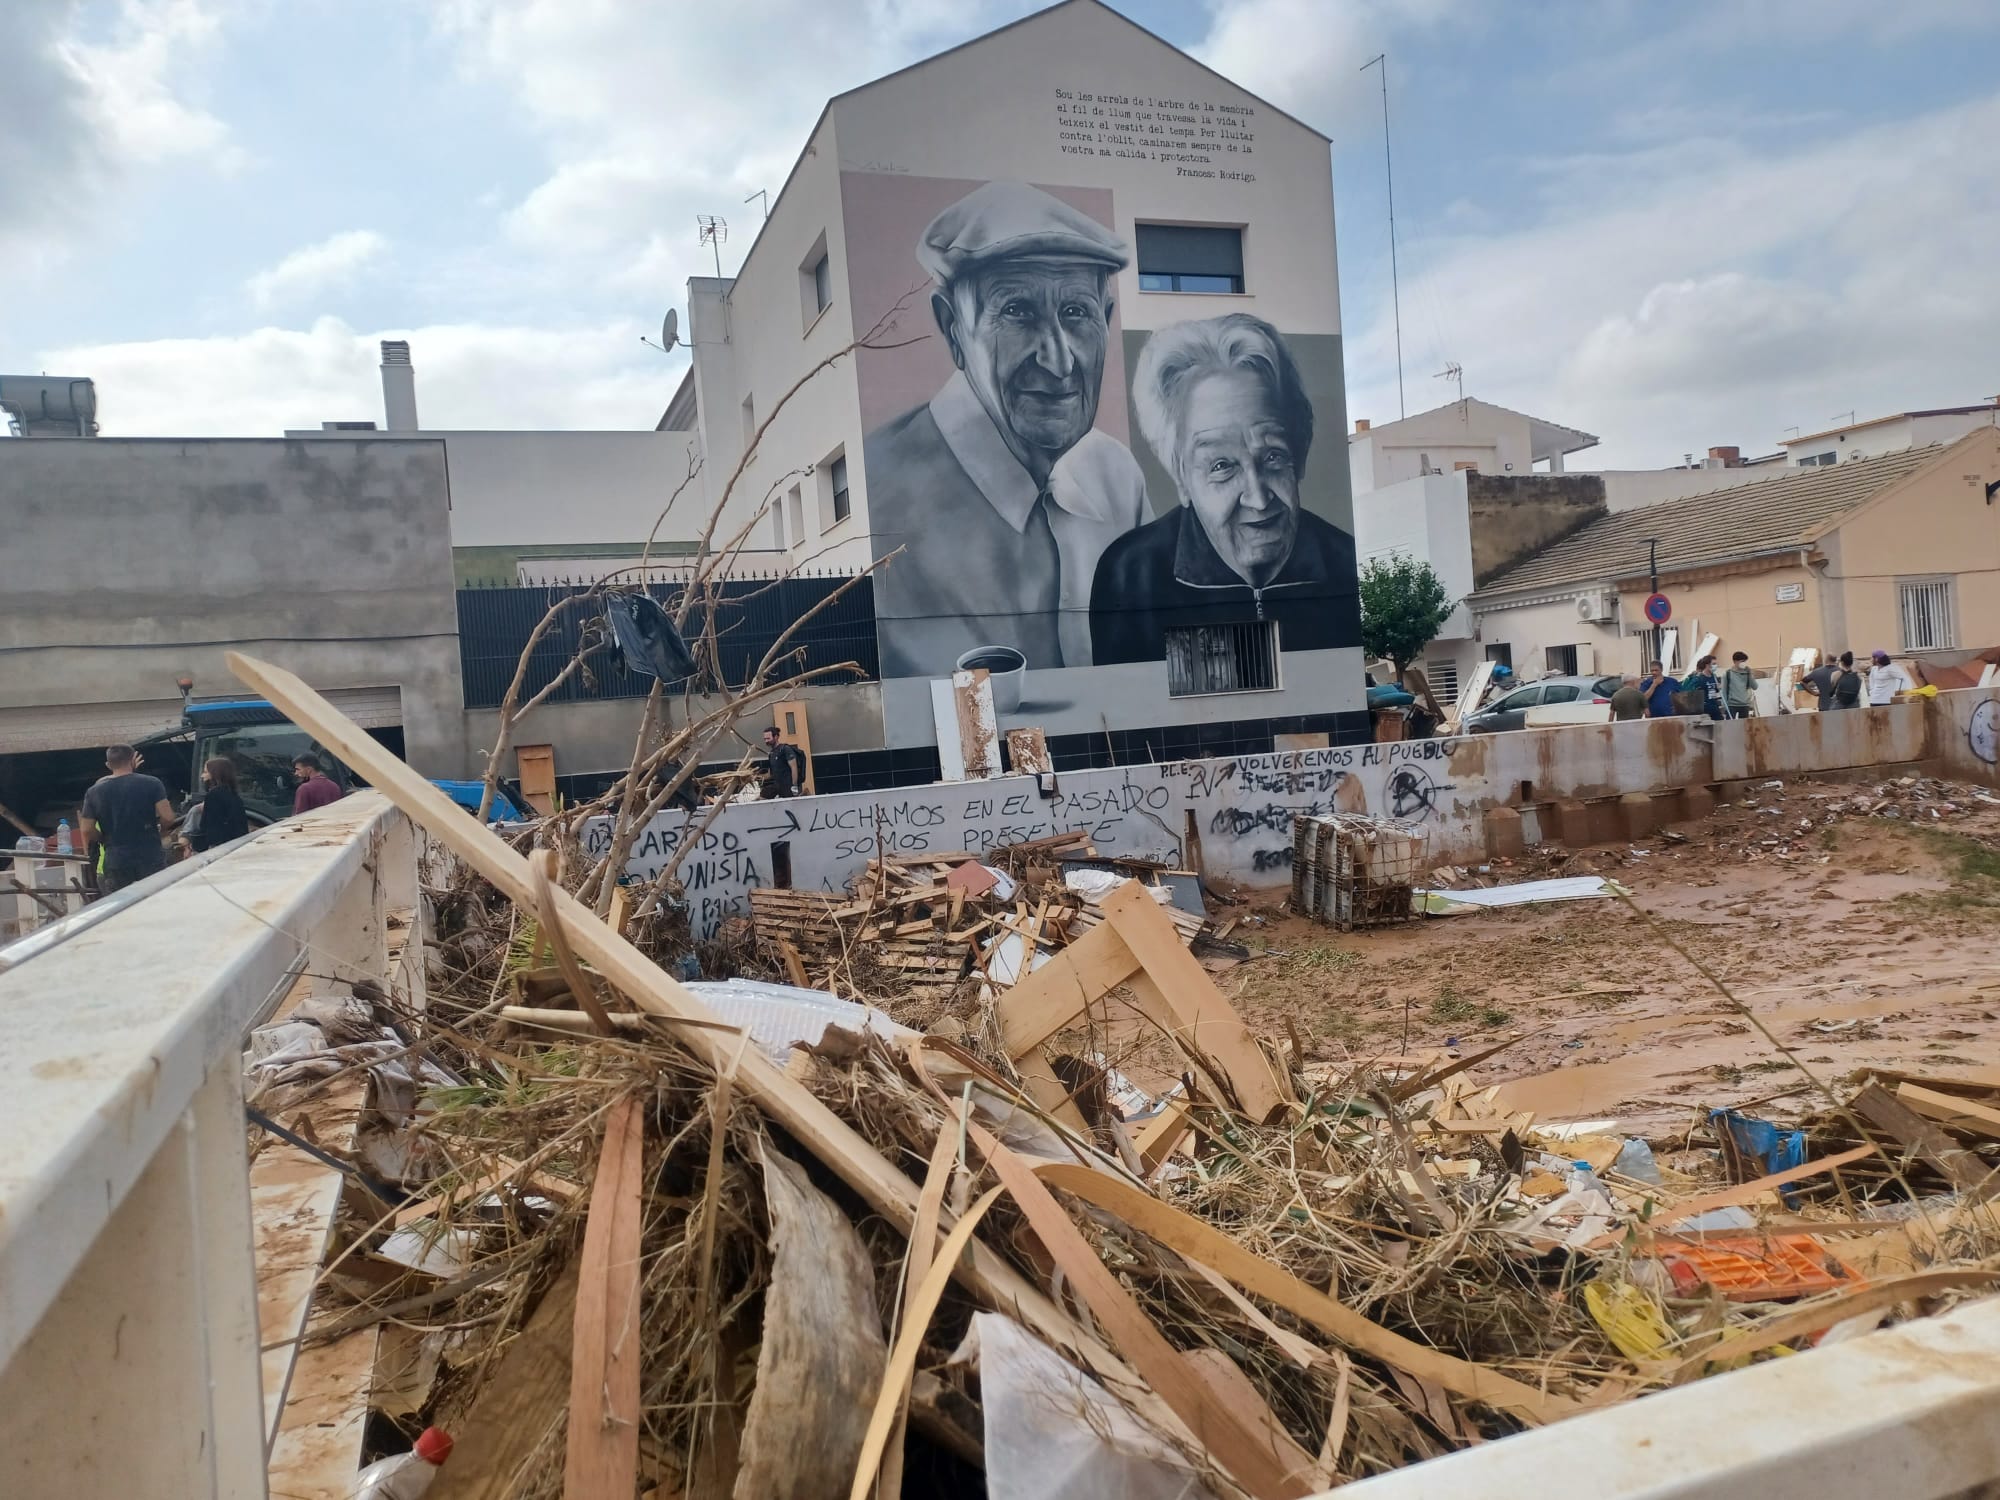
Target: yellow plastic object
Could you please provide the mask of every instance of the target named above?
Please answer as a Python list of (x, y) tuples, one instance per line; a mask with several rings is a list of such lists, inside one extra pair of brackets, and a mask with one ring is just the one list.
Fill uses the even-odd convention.
[(1676, 1337), (1655, 1297), (1627, 1281), (1608, 1282), (1601, 1278), (1588, 1283), (1582, 1290), (1588, 1311), (1617, 1349), (1635, 1362), (1659, 1361), (1668, 1358)]

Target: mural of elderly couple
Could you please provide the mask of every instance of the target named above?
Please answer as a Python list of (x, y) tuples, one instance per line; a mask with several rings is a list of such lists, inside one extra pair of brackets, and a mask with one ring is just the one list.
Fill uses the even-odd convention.
[(1344, 451), (1310, 469), (1317, 405), (1332, 419), (1331, 444), (1343, 437), (1339, 338), (1327, 334), (1293, 338), (1241, 311), (1173, 323), (1148, 333), (1121, 333), (1114, 282), (1132, 252), (1115, 232), (1110, 190), (849, 173), (843, 179), (856, 326), (865, 330), (903, 303), (892, 325), (858, 356), (870, 524), (879, 557), (903, 548), (878, 576), (875, 598), (884, 677), (941, 676), (962, 665), (1012, 671), (1163, 660), (1170, 628), (1274, 620), (1284, 652), (1359, 645), (1359, 610)]

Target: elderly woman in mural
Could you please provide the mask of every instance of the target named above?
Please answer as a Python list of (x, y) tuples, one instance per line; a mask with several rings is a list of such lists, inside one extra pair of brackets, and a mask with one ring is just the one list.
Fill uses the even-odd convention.
[(1094, 660), (1100, 664), (1163, 659), (1169, 627), (1276, 620), (1283, 651), (1356, 645), (1359, 627), (1330, 584), (1354, 577), (1355, 557), (1351, 536), (1301, 507), (1301, 481), (1313, 436), (1313, 411), (1296, 364), (1276, 330), (1259, 318), (1239, 313), (1164, 327), (1148, 341), (1136, 364), (1133, 398), (1143, 438), (1175, 482), (1182, 505), (1121, 538), (1105, 552), (1095, 573), (1091, 615)]

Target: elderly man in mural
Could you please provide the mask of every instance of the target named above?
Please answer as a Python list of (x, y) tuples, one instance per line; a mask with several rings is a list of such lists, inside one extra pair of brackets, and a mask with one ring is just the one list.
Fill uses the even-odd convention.
[(1181, 506), (1122, 538), (1103, 554), (1092, 589), (1092, 636), (1097, 663), (1162, 660), (1168, 627), (1276, 620), (1283, 651), (1351, 646), (1359, 642), (1359, 598), (1336, 584), (1356, 577), (1352, 536), (1301, 507), (1301, 482), (1313, 436), (1313, 411), (1296, 363), (1275, 328), (1252, 316), (1239, 313), (1164, 327), (1149, 340), (1136, 363), (1134, 402), (1142, 435), (1180, 491)]
[(1090, 664), (1089, 586), (1106, 545), (1138, 525), (1145, 512), (1144, 476), (1126, 446), (1094, 428), (1112, 320), (1111, 276), (1128, 262), (1124, 242), (1080, 211), (1025, 183), (988, 183), (937, 215), (921, 235), (917, 256), (935, 282), (931, 308), (957, 369), (933, 399), (878, 428), (865, 440), (865, 475), (871, 526), (883, 551), (905, 549), (877, 576), (876, 597), (883, 676), (944, 675), (963, 658), (993, 671)]

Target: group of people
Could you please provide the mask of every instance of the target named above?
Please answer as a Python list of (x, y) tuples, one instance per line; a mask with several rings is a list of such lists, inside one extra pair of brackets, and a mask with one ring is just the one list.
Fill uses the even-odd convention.
[[(1699, 715), (1718, 720), (1752, 717), (1756, 711), (1756, 677), (1746, 652), (1733, 652), (1729, 668), (1717, 673), (1718, 656), (1704, 656), (1684, 680), (1668, 675), (1661, 661), (1653, 661), (1648, 677), (1627, 676), (1610, 700), (1613, 720)], [(1819, 711), (1856, 708), (1864, 699), (1871, 707), (1891, 704), (1899, 692), (1912, 691), (1917, 685), (1906, 670), (1878, 647), (1865, 674), (1856, 667), (1853, 652), (1827, 653), (1824, 663), (1802, 677), (1797, 689), (1814, 693)]]
[[(187, 820), (174, 812), (164, 783), (142, 770), (143, 757), (132, 745), (118, 744), (106, 749), (106, 773), (85, 793), (79, 821), (89, 864), (102, 894), (109, 894), (158, 872), (169, 862), (165, 838)], [(183, 852), (204, 852), (249, 834), (249, 816), (239, 790), (237, 766), (228, 757), (213, 757), (204, 762), (201, 777), (205, 792), (200, 804), (201, 816), (182, 835)], [(345, 794), (316, 757), (304, 752), (294, 759), (294, 815), (328, 804)]]

